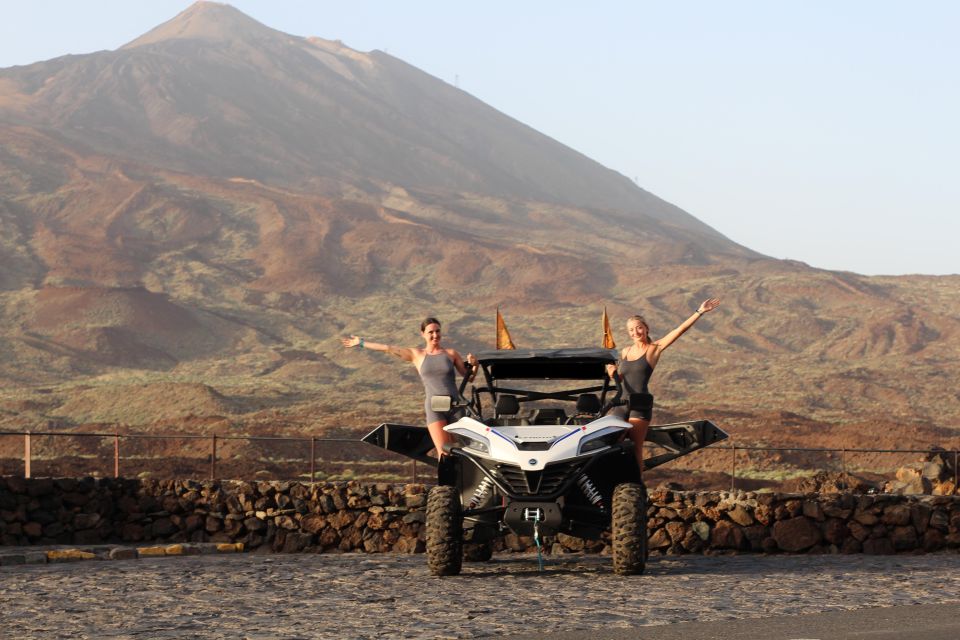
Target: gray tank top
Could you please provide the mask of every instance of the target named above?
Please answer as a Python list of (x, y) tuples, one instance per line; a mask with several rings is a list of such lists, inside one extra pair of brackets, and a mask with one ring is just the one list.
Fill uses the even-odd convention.
[(423, 382), (427, 398), (427, 404), (433, 395), (448, 395), (455, 399), (459, 396), (455, 380), (455, 368), (453, 362), (445, 352), (434, 354), (427, 354), (422, 363), (419, 372)]
[(635, 360), (628, 360), (624, 359), (620, 361), (618, 368), (626, 393), (649, 393), (648, 386), (648, 382), (653, 370), (645, 354)]

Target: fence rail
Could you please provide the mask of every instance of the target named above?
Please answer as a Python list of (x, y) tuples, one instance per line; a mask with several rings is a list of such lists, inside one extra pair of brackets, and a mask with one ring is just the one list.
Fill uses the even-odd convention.
[[(28, 478), (32, 477), (32, 464), (36, 456), (34, 449), (34, 441), (39, 437), (68, 438), (87, 438), (110, 439), (113, 443), (113, 477), (120, 477), (121, 460), (125, 459), (121, 455), (121, 440), (142, 440), (205, 441), (209, 442), (208, 462), (209, 466), (209, 478), (217, 479), (217, 464), (223, 460), (218, 455), (218, 444), (234, 441), (256, 442), (273, 442), (309, 444), (309, 474), (310, 482), (315, 482), (317, 473), (317, 446), (330, 444), (351, 445), (362, 445), (368, 452), (377, 450), (355, 438), (337, 437), (275, 436), (175, 434), (165, 433), (157, 434), (102, 432), (17, 431), (0, 431), (0, 436), (24, 437), (23, 456), (24, 477)], [(411, 480), (416, 483), (419, 477), (417, 460), (410, 460), (408, 463)]]
[[(157, 434), (105, 432), (17, 431), (0, 431), (0, 437), (23, 437), (23, 476), (29, 479), (32, 475), (32, 464), (35, 457), (33, 449), (34, 440), (41, 437), (66, 438), (88, 438), (111, 439), (113, 444), (113, 477), (120, 478), (121, 460), (121, 440), (160, 440), (209, 441), (208, 465), (210, 479), (217, 479), (218, 443), (237, 441), (260, 442), (309, 443), (309, 482), (315, 482), (317, 471), (317, 446), (331, 444), (354, 446), (359, 444), (368, 453), (376, 450), (355, 438), (337, 437), (275, 436), (176, 434), (165, 433)], [(937, 454), (953, 456), (953, 485), (960, 488), (960, 451), (937, 448), (920, 449), (916, 448), (858, 448), (776, 447), (752, 445), (740, 445), (730, 441), (726, 444), (710, 446), (707, 450), (730, 452), (730, 467), (731, 489), (736, 489), (737, 473), (737, 452), (785, 453), (790, 452), (840, 454), (842, 474), (847, 477), (847, 458), (849, 454)], [(409, 460), (409, 475), (415, 484), (418, 480), (418, 470), (417, 461)]]

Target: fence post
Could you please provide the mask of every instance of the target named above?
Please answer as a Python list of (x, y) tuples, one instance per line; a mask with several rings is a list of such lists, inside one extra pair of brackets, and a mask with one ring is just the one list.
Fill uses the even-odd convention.
[(315, 481), (315, 437), (311, 437), (310, 444), (310, 481), (312, 485)]
[(31, 478), (31, 435), (29, 431), (25, 432), (24, 451), (24, 478)]
[(842, 477), (841, 475), (842, 489), (847, 490), (848, 488), (847, 477), (847, 471), (845, 459), (846, 450), (844, 447), (841, 451)]
[(212, 440), (211, 465), (211, 480), (216, 480), (216, 469), (217, 447), (217, 435), (213, 433)]
[(735, 443), (731, 442), (732, 459), (731, 460), (731, 491), (735, 491), (736, 465), (736, 448)]
[(413, 460), (412, 461), (412, 483), (416, 485), (418, 481), (417, 476), (417, 460), (415, 459)]
[(120, 460), (119, 445), (120, 437), (118, 433), (115, 433), (114, 440), (114, 471), (113, 478), (119, 478), (119, 458)]

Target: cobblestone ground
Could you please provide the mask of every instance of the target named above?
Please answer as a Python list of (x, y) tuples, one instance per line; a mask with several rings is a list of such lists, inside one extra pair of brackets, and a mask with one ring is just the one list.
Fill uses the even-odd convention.
[(3, 567), (0, 573), (0, 636), (8, 638), (458, 638), (580, 630), (624, 629), (644, 625), (809, 613), (898, 605), (960, 602), (960, 556), (955, 554), (912, 556), (691, 556), (651, 558), (645, 575), (625, 578), (612, 574), (608, 557), (572, 556), (548, 558), (543, 572), (538, 571), (535, 555), (501, 555), (489, 563), (467, 564), (461, 577), (437, 578), (428, 575), (424, 555), (257, 555), (243, 554)]

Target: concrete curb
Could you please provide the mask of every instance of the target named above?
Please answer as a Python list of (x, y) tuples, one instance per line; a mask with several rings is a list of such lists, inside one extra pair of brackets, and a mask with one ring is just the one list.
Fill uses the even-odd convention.
[(102, 545), (86, 547), (64, 548), (41, 550), (26, 550), (0, 551), (0, 567), (23, 565), (75, 562), (93, 560), (131, 560), (143, 558), (169, 557), (208, 554), (239, 553), (244, 551), (244, 543), (183, 543), (175, 544), (137, 547)]

